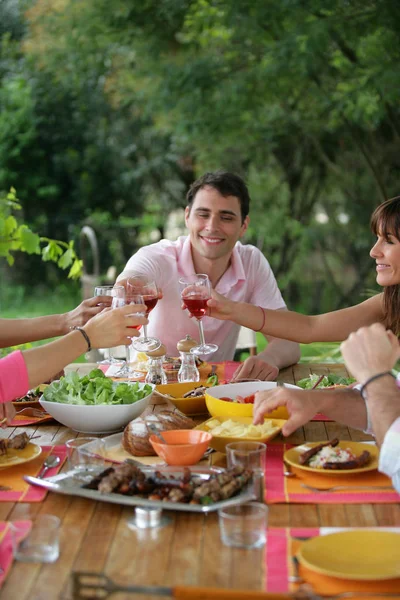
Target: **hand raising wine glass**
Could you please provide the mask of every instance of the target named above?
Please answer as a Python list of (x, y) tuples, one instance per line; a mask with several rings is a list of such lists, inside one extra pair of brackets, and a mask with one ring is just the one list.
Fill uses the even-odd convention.
[(191, 348), (190, 352), (198, 356), (211, 354), (218, 350), (218, 346), (214, 344), (205, 344), (203, 325), (201, 320), (207, 312), (207, 302), (211, 297), (211, 284), (207, 275), (203, 274), (196, 274), (179, 279), (180, 288), (182, 301), (184, 305), (189, 311), (193, 317), (197, 318), (200, 338), (200, 345)]
[[(135, 371), (130, 367), (130, 363), (132, 362), (130, 353), (131, 345), (126, 345), (126, 361), (114, 376), (115, 377), (121, 377), (131, 379), (143, 378), (143, 372)], [(133, 294), (127, 292), (123, 298), (114, 297), (112, 303), (112, 308), (116, 308), (120, 306), (129, 305), (144, 305), (144, 298), (139, 294)], [(145, 317), (146, 315), (145, 311), (141, 312), (131, 313), (136, 315)], [(133, 329), (139, 330), (142, 325), (138, 324), (137, 325), (128, 326)]]
[[(132, 294), (140, 294), (143, 298), (144, 303), (146, 306), (146, 317), (157, 304), (159, 297), (159, 291), (155, 282), (155, 281), (145, 276), (138, 276), (140, 275), (131, 277), (127, 280), (126, 287), (127, 295)], [(132, 345), (134, 349), (140, 352), (147, 352), (155, 350), (159, 348), (162, 342), (157, 338), (147, 336), (147, 325), (143, 325), (143, 336), (134, 339)]]
[[(125, 294), (125, 290), (123, 286), (103, 285), (105, 286), (96, 286), (94, 296), (109, 296), (119, 298), (124, 298)], [(98, 364), (113, 365), (119, 364), (122, 362), (120, 360), (116, 360), (113, 356), (109, 347), (108, 349), (104, 349), (106, 354), (106, 358), (102, 361), (98, 361)], [(103, 305), (105, 309), (109, 305)]]

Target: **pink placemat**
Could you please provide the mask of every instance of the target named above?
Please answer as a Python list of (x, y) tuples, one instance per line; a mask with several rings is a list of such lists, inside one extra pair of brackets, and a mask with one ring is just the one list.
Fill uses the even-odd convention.
[[(10, 527), (10, 523), (5, 521), (0, 521), (0, 588), (6, 579), (10, 571), (13, 561), (13, 554), (11, 532)], [(32, 523), (31, 521), (15, 521), (22, 534), (18, 540), (23, 538), (26, 533), (30, 530)]]
[[(284, 503), (309, 503), (316, 504), (339, 503), (400, 503), (400, 495), (394, 489), (389, 478), (376, 470), (358, 474), (338, 475), (315, 474), (304, 471), (296, 470), (296, 477), (284, 477), (285, 468), (283, 457), (286, 450), (293, 446), (286, 444), (268, 444), (267, 449), (267, 454), (265, 476), (265, 500), (267, 504)], [(302, 487), (303, 483), (317, 487), (331, 487), (341, 485), (347, 485), (351, 487), (360, 486), (368, 486), (372, 489), (358, 490), (354, 489), (320, 492), (315, 492)], [(390, 489), (376, 489), (381, 486), (387, 487)]]
[[(354, 528), (268, 528), (267, 533), (266, 553), (265, 586), (266, 591), (277, 593), (287, 593), (296, 589), (299, 584), (289, 584), (288, 577), (295, 574), (293, 557), (298, 551), (300, 544), (307, 539), (321, 535), (325, 535)], [(314, 592), (325, 595), (353, 591), (360, 592), (360, 600), (363, 592), (372, 593), (377, 592), (376, 598), (379, 598), (379, 592), (400, 592), (400, 578), (384, 581), (352, 581), (319, 574), (300, 565), (299, 574), (304, 580), (304, 582), (311, 584)], [(400, 533), (400, 528), (367, 528), (372, 529), (386, 530)]]
[(48, 490), (28, 484), (23, 478), (24, 475), (37, 476), (42, 468), (44, 460), (51, 454), (59, 456), (61, 460), (59, 465), (48, 470), (45, 477), (52, 476), (58, 473), (66, 458), (67, 454), (65, 445), (57, 446), (43, 446), (41, 454), (35, 459), (17, 466), (7, 468), (0, 471), (1, 476), (0, 497), (0, 501), (11, 502), (40, 502), (46, 497)]

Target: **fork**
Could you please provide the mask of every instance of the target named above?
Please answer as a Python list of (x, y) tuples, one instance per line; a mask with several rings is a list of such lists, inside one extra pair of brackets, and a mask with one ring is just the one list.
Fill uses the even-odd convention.
[(340, 490), (347, 490), (345, 489), (354, 490), (358, 489), (363, 490), (392, 490), (394, 491), (392, 486), (379, 486), (357, 485), (340, 485), (327, 488), (323, 488), (311, 486), (307, 484), (302, 483), (301, 486), (306, 489), (317, 492), (330, 492)]

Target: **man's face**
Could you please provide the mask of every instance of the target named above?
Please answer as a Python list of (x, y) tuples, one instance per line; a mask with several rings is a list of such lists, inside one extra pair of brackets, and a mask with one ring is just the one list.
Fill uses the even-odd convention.
[(190, 239), (193, 250), (203, 257), (212, 260), (230, 255), (238, 239), (242, 237), (247, 229), (249, 220), (247, 215), (243, 224), (241, 214), (239, 199), (235, 196), (223, 197), (214, 187), (206, 186), (198, 191), (194, 199), (190, 212), (188, 206), (185, 211), (185, 221), (190, 233)]

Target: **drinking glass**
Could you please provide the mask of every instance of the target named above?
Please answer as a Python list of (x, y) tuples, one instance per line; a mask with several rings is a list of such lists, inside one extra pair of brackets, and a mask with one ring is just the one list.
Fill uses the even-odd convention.
[[(125, 293), (125, 288), (122, 286), (104, 285), (106, 286), (96, 286), (94, 294), (96, 296), (107, 296), (123, 298)], [(122, 360), (117, 360), (112, 356), (110, 348), (105, 349), (105, 359), (101, 361), (97, 361), (98, 364), (111, 365), (120, 364)]]
[(266, 533), (268, 510), (267, 505), (257, 502), (252, 502), (240, 505), (228, 506), (218, 511), (219, 517), (220, 533), (223, 544), (228, 546), (249, 549), (260, 548), (266, 543)]
[(237, 465), (240, 465), (247, 469), (253, 470), (253, 489), (254, 497), (260, 501), (264, 501), (265, 485), (265, 481), (264, 477), (266, 462), (266, 444), (259, 442), (233, 442), (226, 445), (227, 463), (228, 468), (232, 468)]
[(59, 518), (53, 515), (47, 514), (42, 514), (36, 516), (32, 521), (31, 527), (29, 530), (29, 522), (23, 521), (12, 521), (10, 524), (13, 554), (16, 559), (23, 562), (30, 562), (51, 563), (56, 561), (59, 556), (59, 532), (61, 523)]
[[(144, 374), (143, 372), (134, 370), (129, 366), (132, 361), (131, 352), (131, 345), (125, 346), (126, 352), (126, 359), (121, 367), (112, 377), (121, 378), (136, 379), (143, 378)], [(135, 304), (145, 304), (143, 297), (139, 294), (126, 293), (123, 298), (118, 298), (114, 297), (112, 303), (112, 308), (116, 308), (121, 306)], [(130, 328), (138, 330), (140, 329), (141, 325), (130, 326)], [(138, 312), (134, 315), (141, 316), (145, 316), (145, 312)]]
[[(146, 317), (157, 304), (159, 297), (159, 292), (155, 281), (145, 276), (136, 276), (128, 278), (126, 285), (126, 294), (139, 294), (141, 295), (146, 306)], [(143, 325), (143, 336), (136, 338), (132, 341), (133, 348), (139, 352), (147, 352), (155, 350), (160, 347), (161, 341), (157, 338), (147, 336), (147, 325)]]
[(191, 348), (190, 353), (200, 356), (211, 354), (218, 350), (218, 346), (214, 344), (205, 344), (203, 325), (201, 320), (207, 312), (207, 302), (211, 297), (211, 284), (207, 274), (197, 274), (189, 276), (179, 279), (179, 283), (181, 294), (181, 298), (184, 305), (189, 311), (193, 317), (195, 317), (198, 323), (200, 339), (200, 345)]

